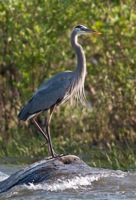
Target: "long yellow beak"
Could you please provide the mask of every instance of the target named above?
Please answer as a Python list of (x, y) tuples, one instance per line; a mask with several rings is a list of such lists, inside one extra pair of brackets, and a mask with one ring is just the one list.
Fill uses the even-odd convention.
[(87, 28), (87, 30), (86, 31), (91, 34), (101, 34), (101, 32)]
[(101, 34), (101, 32), (95, 31), (90, 29), (88, 32), (90, 32), (92, 34)]
[(90, 33), (94, 34), (101, 34), (103, 33), (96, 31), (94, 31)]

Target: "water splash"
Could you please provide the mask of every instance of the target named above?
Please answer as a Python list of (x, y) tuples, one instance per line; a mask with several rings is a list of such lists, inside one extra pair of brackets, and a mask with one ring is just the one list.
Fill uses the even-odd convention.
[(52, 183), (44, 183), (35, 185), (32, 183), (31, 182), (30, 186), (26, 186), (28, 189), (33, 190), (41, 190), (52, 191), (56, 192), (57, 191), (61, 191), (69, 189), (78, 189), (83, 188), (81, 189), (88, 187), (86, 186), (91, 186), (92, 183), (99, 180), (103, 178), (110, 177), (115, 177), (122, 178), (126, 175), (123, 173), (118, 174), (114, 173), (109, 173), (111, 174), (105, 173), (100, 173), (102, 174), (91, 175), (93, 174), (82, 176), (75, 176), (71, 178), (61, 177), (61, 179), (58, 179), (56, 180)]
[[(119, 171), (110, 170), (94, 168), (90, 168), (91, 173), (83, 170), (78, 175), (73, 173), (65, 174), (60, 174), (56, 176), (51, 180), (48, 180), (46, 183), (44, 182), (35, 185), (31, 183), (29, 186), (25, 185), (19, 185), (13, 188), (9, 191), (7, 193), (3, 193), (0, 197), (1, 200), (9, 199), (14, 200), (23, 199), (27, 200), (40, 199), (45, 199), (45, 195), (47, 194), (49, 199), (63, 199), (81, 199), (81, 196), (83, 196), (83, 199), (124, 199), (130, 200), (131, 199), (135, 199), (136, 195), (135, 185), (136, 179), (136, 173), (132, 173)], [(7, 175), (0, 173), (1, 181), (3, 176), (3, 178), (7, 178)]]
[(0, 172), (0, 181), (2, 181), (8, 178), (10, 176), (4, 173)]
[(77, 189), (82, 187), (83, 186), (91, 185), (92, 182), (99, 179), (98, 177), (92, 176), (87, 176), (85, 177), (74, 177), (70, 179), (64, 180), (66, 179), (59, 179), (55, 181), (56, 182), (49, 184), (51, 183), (37, 184), (39, 185), (30, 184), (29, 189), (38, 190), (40, 189), (50, 191), (56, 191), (70, 189)]

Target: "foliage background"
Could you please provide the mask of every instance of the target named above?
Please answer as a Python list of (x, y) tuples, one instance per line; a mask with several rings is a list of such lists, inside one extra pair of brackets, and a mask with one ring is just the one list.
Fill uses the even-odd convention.
[[(78, 24), (82, 24), (100, 31), (103, 35), (95, 36), (81, 36), (79, 40), (85, 51), (87, 59), (87, 69), (88, 73), (86, 78), (85, 87), (88, 105), (87, 109), (80, 107), (71, 107), (67, 104), (64, 105), (54, 113), (51, 128), (52, 136), (54, 145), (58, 152), (64, 153), (69, 152), (80, 154), (94, 148), (103, 149), (103, 156), (107, 158), (112, 165), (116, 161), (111, 158), (125, 159), (131, 163), (136, 163), (134, 150), (136, 143), (136, 86), (136, 69), (135, 65), (136, 57), (136, 10), (135, 1), (131, 0), (116, 0), (112, 1), (108, 0), (103, 1), (101, 0), (55, 0), (51, 1), (45, 0), (37, 0), (33, 1), (21, 0), (2, 0), (0, 3), (0, 33), (1, 37), (0, 44), (0, 120), (1, 127), (0, 134), (0, 142), (1, 156), (44, 155), (45, 149), (39, 147), (43, 142), (41, 137), (32, 124), (18, 122), (17, 115), (21, 108), (28, 100), (40, 84), (45, 81), (53, 75), (64, 70), (73, 70), (76, 63), (76, 56), (70, 45), (69, 39), (72, 28)], [(38, 122), (44, 127), (46, 116), (46, 112), (38, 117)], [(128, 149), (127, 153), (121, 148), (126, 149)], [(119, 148), (115, 147), (118, 142)]]

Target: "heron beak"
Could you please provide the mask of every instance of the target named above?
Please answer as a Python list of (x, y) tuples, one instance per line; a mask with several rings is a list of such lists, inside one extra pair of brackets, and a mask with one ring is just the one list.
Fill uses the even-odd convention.
[(87, 32), (91, 34), (100, 34), (102, 33), (94, 30), (88, 29), (88, 31)]
[(94, 34), (101, 34), (101, 32), (96, 31), (94, 31), (90, 33)]

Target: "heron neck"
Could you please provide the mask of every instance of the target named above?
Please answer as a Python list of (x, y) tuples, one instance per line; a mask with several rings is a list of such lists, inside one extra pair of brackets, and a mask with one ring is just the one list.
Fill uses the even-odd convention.
[(84, 78), (85, 78), (86, 72), (86, 60), (84, 52), (82, 47), (78, 42), (78, 36), (73, 32), (72, 31), (71, 38), (71, 43), (72, 47), (76, 53), (77, 57), (77, 62), (76, 71), (75, 69), (76, 74), (83, 77)]

